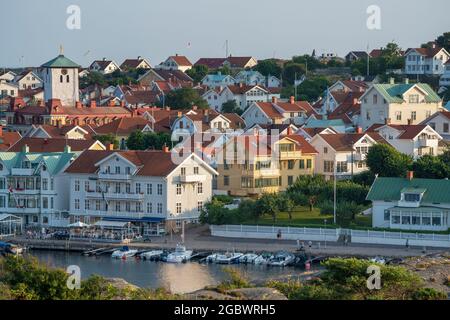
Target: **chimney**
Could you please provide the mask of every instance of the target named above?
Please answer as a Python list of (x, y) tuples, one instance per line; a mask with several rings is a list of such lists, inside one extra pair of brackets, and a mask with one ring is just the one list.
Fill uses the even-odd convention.
[(390, 123), (391, 125), (391, 118), (386, 118), (385, 120), (385, 124), (389, 125)]
[(64, 148), (64, 152), (66, 153), (70, 153), (71, 152), (71, 148), (70, 145), (66, 145)]
[(112, 98), (109, 102), (109, 106), (113, 107), (114, 105), (115, 107), (115, 103), (113, 99)]
[(110, 142), (106, 143), (106, 150), (112, 151), (113, 149), (114, 151), (114, 144)]
[(406, 84), (409, 84), (409, 78), (406, 77), (404, 80), (405, 85)]
[(169, 147), (167, 145), (163, 145), (162, 150), (163, 152), (168, 153), (169, 151)]
[(292, 134), (292, 130), (290, 126), (287, 128), (287, 135), (291, 135)]
[(353, 98), (353, 105), (357, 105), (358, 103), (358, 98)]
[(192, 105), (192, 110), (196, 111), (198, 108), (195, 104), (193, 107)]
[(204, 115), (203, 120), (206, 124), (207, 123), (209, 122), (209, 111), (210, 110), (207, 109), (203, 110), (203, 117)]
[(360, 134), (363, 133), (362, 127), (359, 127), (359, 125), (356, 129), (356, 133)]
[(3, 127), (4, 126), (0, 125), (0, 137), (3, 137)]
[(121, 100), (120, 105), (121, 107), (125, 107), (125, 101), (123, 100)]
[(165, 109), (166, 111), (170, 111), (170, 107), (166, 106)]
[(29, 153), (29, 146), (26, 144), (25, 144), (22, 149), (23, 152), (25, 153)]
[(24, 100), (20, 97), (15, 97), (11, 99), (10, 104), (10, 109), (12, 110), (16, 110), (21, 108), (26, 105), (25, 104)]
[(272, 96), (272, 103), (277, 103), (277, 98), (274, 96)]
[(389, 79), (389, 83), (391, 84), (395, 84), (395, 78), (394, 77), (390, 77)]
[(406, 179), (407, 178), (410, 182), (414, 177), (414, 171), (407, 171)]
[(408, 125), (412, 125), (413, 120), (411, 119), (407, 119), (407, 123)]
[(96, 101), (95, 100), (91, 100), (90, 103), (90, 108), (96, 108)]
[(178, 111), (177, 113), (177, 117), (180, 118), (182, 117), (182, 111)]
[(141, 58), (141, 56), (138, 56), (137, 59), (140, 60)]
[(291, 103), (289, 104), (294, 104), (295, 100), (294, 96), (290, 96), (289, 102)]
[(239, 84), (240, 89), (241, 88), (243, 87), (243, 83), (241, 81)]
[(82, 105), (80, 101), (76, 101), (75, 106), (77, 109), (82, 109)]

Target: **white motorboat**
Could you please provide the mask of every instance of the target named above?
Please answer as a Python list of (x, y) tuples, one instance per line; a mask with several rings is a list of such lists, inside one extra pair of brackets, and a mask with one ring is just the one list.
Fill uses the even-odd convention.
[(212, 255), (208, 255), (205, 259), (205, 262), (208, 263), (212, 263), (216, 262), (216, 261), (218, 254), (210, 254)]
[(252, 253), (248, 253), (243, 255), (238, 259), (239, 263), (248, 264), (253, 264), (255, 260), (255, 259), (259, 257), (259, 255)]
[(154, 259), (162, 254), (163, 254), (163, 250), (154, 250), (150, 251), (144, 252), (140, 254), (140, 258), (144, 260), (150, 260)]
[(267, 264), (267, 263), (273, 256), (270, 254), (265, 253), (260, 255), (256, 258), (254, 259), (253, 263), (256, 265), (263, 265)]
[(385, 258), (377, 256), (369, 260), (372, 262), (378, 263), (381, 264), (385, 264), (386, 262)]
[(23, 247), (11, 243), (1, 242), (0, 243), (0, 252), (3, 252), (7, 254), (19, 255), (23, 253), (24, 249)]
[(121, 248), (121, 249), (113, 251), (112, 255), (111, 256), (112, 258), (121, 259), (126, 259), (134, 256), (137, 252), (138, 251), (134, 249), (130, 249), (126, 246), (125, 246)]
[(224, 253), (226, 254), (218, 254), (216, 258), (215, 263), (220, 264), (231, 264), (237, 262), (240, 257), (243, 256), (243, 253), (229, 252)]
[(174, 252), (170, 253), (167, 257), (165, 262), (174, 263), (180, 263), (189, 261), (192, 255), (193, 251), (191, 250), (186, 250), (186, 247), (182, 245), (178, 244)]
[(273, 257), (268, 260), (267, 264), (271, 266), (280, 266), (282, 267), (287, 266), (291, 264), (295, 261), (295, 256), (292, 254), (288, 252), (280, 252), (276, 254)]

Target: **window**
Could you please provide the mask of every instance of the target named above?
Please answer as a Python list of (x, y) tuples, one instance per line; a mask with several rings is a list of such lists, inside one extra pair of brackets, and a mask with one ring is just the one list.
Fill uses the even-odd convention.
[(130, 192), (131, 194), (131, 187), (130, 183), (126, 183), (125, 185), (126, 189), (125, 192), (129, 194)]
[(125, 210), (126, 212), (130, 212), (131, 210), (131, 206), (130, 202), (126, 202), (125, 205)]
[(149, 202), (147, 204), (147, 213), (152, 213), (152, 204), (153, 203)]
[(162, 214), (163, 210), (162, 205), (162, 203), (158, 203), (157, 208), (157, 212), (158, 214)]
[(115, 205), (115, 210), (116, 212), (120, 212), (121, 211), (121, 207), (120, 202), (116, 202)]
[(419, 95), (417, 94), (413, 94), (409, 96), (409, 103), (419, 103)]
[(194, 174), (197, 174), (195, 175), (199, 174), (199, 167), (194, 167)]
[(139, 202), (137, 203), (136, 204), (136, 212), (143, 212), (141, 203)]
[(158, 195), (162, 195), (163, 193), (163, 191), (162, 184), (158, 184), (157, 187), (157, 193)]
[(120, 166), (116, 166), (115, 168), (115, 172), (116, 174), (120, 174)]
[(151, 195), (152, 193), (152, 184), (147, 184), (147, 194)]
[(326, 147), (323, 148), (325, 154), (328, 153), (328, 148)]
[(449, 123), (444, 123), (443, 126), (443, 131), (444, 133), (448, 133), (449, 131)]
[(199, 211), (200, 213), (203, 209), (203, 201), (198, 201), (197, 206), (198, 213)]
[(203, 194), (203, 183), (201, 182), (199, 182), (197, 186), (197, 193), (199, 194)]
[(96, 200), (95, 203), (95, 210), (99, 211), (100, 209), (101, 211), (101, 205), (100, 200)]
[(0, 196), (0, 206), (1, 208), (5, 208), (6, 206), (6, 197), (4, 196)]
[(224, 186), (229, 186), (229, 176), (226, 175), (222, 178), (224, 178), (223, 182), (224, 184)]
[(74, 206), (76, 210), (79, 210), (80, 208), (80, 200), (78, 199), (74, 199)]
[(121, 187), (120, 183), (116, 183), (115, 186), (115, 193), (121, 193)]
[(48, 180), (47, 178), (43, 178), (42, 181), (42, 190), (48, 190)]
[(384, 210), (384, 221), (389, 221), (390, 219), (390, 211), (388, 210)]
[(411, 114), (411, 118), (413, 121), (416, 120), (416, 111), (412, 111)]
[(69, 83), (70, 77), (69, 79), (69, 75), (66, 75), (66, 82)]
[(396, 120), (401, 121), (402, 119), (402, 115), (401, 111), (397, 111), (395, 112)]
[(182, 208), (181, 207), (181, 203), (176, 203), (176, 212), (177, 214), (181, 214)]
[(186, 175), (186, 169), (187, 168), (183, 167), (181, 169), (181, 175), (184, 176)]
[(176, 193), (177, 195), (181, 195), (182, 193), (182, 188), (181, 184), (177, 184), (176, 187)]
[(329, 172), (334, 172), (334, 162), (332, 161), (324, 160), (324, 172), (326, 172), (331, 173)]
[(345, 161), (339, 161), (337, 162), (337, 166), (336, 168), (338, 173), (346, 172), (348, 171), (347, 164), (347, 162)]
[(378, 98), (377, 94), (374, 94), (373, 97), (373, 104), (377, 104), (378, 100)]
[(311, 169), (312, 167), (312, 159), (307, 159), (306, 163), (307, 167), (307, 169)]
[(420, 194), (410, 194), (406, 193), (408, 194), (404, 194), (404, 197), (405, 201), (410, 202), (418, 202), (420, 199)]
[(294, 164), (295, 164), (294, 160), (288, 160), (288, 169), (290, 170), (294, 169)]
[(288, 184), (289, 186), (293, 184), (294, 181), (293, 176), (288, 176)]
[(85, 200), (85, 210), (89, 210), (90, 208), (90, 204), (89, 200)]
[(303, 159), (301, 159), (299, 164), (299, 168), (301, 169), (305, 169), (305, 160)]
[(135, 188), (135, 192), (138, 194), (142, 193), (141, 192), (141, 185), (140, 183), (136, 183)]
[(48, 209), (48, 199), (47, 197), (43, 197), (42, 202), (42, 208), (44, 209)]
[(75, 180), (74, 185), (75, 192), (76, 191), (80, 191), (80, 182), (79, 180)]
[(129, 175), (130, 173), (131, 175), (131, 168), (127, 166), (125, 169), (125, 173)]

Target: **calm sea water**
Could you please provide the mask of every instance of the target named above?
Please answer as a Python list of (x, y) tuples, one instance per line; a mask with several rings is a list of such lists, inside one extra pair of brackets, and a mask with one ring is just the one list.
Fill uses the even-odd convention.
[[(224, 265), (206, 264), (201, 264), (197, 262), (191, 262), (184, 264), (174, 264), (158, 262), (138, 260), (133, 258), (128, 260), (112, 259), (109, 255), (96, 257), (87, 257), (77, 253), (46, 251), (31, 251), (30, 254), (52, 267), (66, 268), (70, 265), (76, 265), (80, 267), (81, 271), (81, 275), (83, 279), (95, 274), (107, 277), (122, 278), (131, 283), (140, 287), (153, 288), (165, 287), (174, 293), (186, 293), (201, 289), (209, 285), (215, 285), (228, 278), (227, 274), (223, 269)], [(304, 270), (292, 267), (280, 268), (263, 266), (247, 265), (231, 265), (230, 267), (239, 269), (248, 279), (254, 282), (266, 281), (272, 279), (282, 278), (289, 276), (300, 279), (303, 275)]]

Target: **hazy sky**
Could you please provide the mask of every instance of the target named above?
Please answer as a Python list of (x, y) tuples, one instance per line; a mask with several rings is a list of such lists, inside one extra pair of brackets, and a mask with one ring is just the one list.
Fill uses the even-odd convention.
[[(225, 57), (225, 40), (229, 40), (229, 52), (233, 55), (251, 55), (257, 58), (289, 58), (296, 54), (311, 53), (314, 47), (318, 53), (335, 52), (342, 56), (350, 50), (365, 50), (368, 44), (371, 49), (379, 47), (394, 39), (403, 48), (418, 46), (422, 43), (434, 39), (445, 31), (450, 31), (450, 0), (317, 0), (313, 1), (297, 0), (130, 0), (123, 1), (109, 0), (0, 0), (0, 25), (3, 35), (0, 50), (0, 67), (37, 66), (56, 56), (59, 51), (59, 45), (63, 43), (65, 55), (86, 67), (93, 59), (111, 58), (120, 64), (125, 57), (146, 56), (152, 65), (158, 64), (168, 56), (176, 53), (187, 55), (193, 63), (200, 57)], [(381, 30), (370, 30), (366, 27), (367, 7), (374, 4), (381, 8)], [(67, 7), (74, 4), (81, 8), (81, 30), (66, 29)]]

